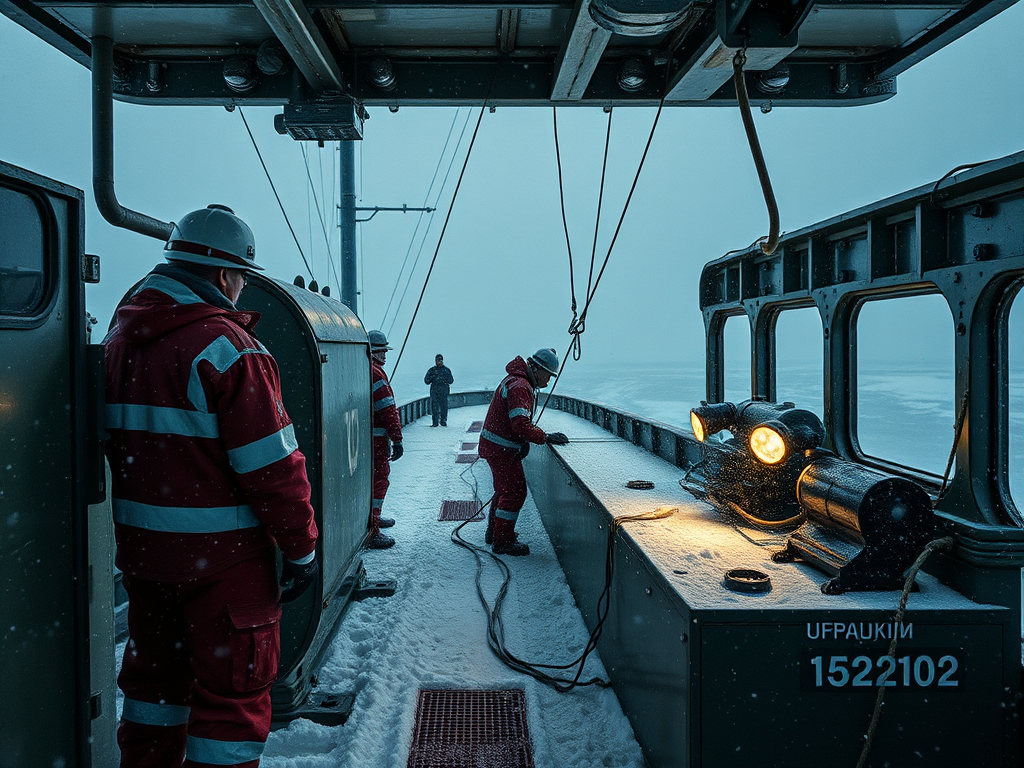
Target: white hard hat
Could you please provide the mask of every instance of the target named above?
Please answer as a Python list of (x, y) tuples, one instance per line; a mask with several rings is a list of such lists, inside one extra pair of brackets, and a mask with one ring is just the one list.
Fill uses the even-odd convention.
[(559, 363), (556, 351), (552, 348), (540, 349), (528, 358), (539, 367), (547, 371), (553, 375), (557, 375)]
[(251, 229), (226, 206), (213, 204), (206, 208), (190, 212), (173, 225), (172, 231), (165, 247), (166, 257), (169, 261), (178, 261), (223, 268), (249, 270), (264, 270), (262, 266), (255, 262), (255, 241)]
[(393, 348), (388, 345), (388, 341), (386, 336), (381, 330), (372, 330), (368, 332), (368, 339), (372, 350), (390, 350)]

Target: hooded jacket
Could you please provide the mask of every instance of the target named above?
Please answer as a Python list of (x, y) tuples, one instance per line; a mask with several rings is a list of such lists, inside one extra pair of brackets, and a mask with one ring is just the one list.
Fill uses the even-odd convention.
[(252, 334), (260, 314), (239, 311), (209, 283), (171, 265), (160, 265), (143, 280), (129, 300), (116, 311), (116, 324), (105, 341), (107, 442), (106, 450), (112, 474), (112, 500), (119, 569), (132, 576), (161, 581), (180, 581), (214, 573), (244, 559), (271, 552), (275, 540), (287, 560), (302, 561), (313, 553), (317, 536), (303, 454), (298, 449), (292, 423), (283, 406), (278, 368), (272, 356)]
[(520, 355), (506, 365), (507, 375), (495, 390), (484, 423), (479, 444), (479, 455), (483, 458), (505, 458), (517, 456), (526, 443), (543, 444), (547, 434), (532, 423), (534, 400), (534, 388), (527, 376), (527, 363)]

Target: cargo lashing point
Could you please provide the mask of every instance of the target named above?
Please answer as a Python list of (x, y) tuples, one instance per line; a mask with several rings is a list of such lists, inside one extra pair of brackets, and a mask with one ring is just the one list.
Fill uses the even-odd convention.
[(771, 592), (771, 580), (768, 574), (755, 569), (743, 568), (735, 568), (726, 572), (724, 578), (724, 586), (732, 591), (756, 594)]
[(323, 691), (312, 691), (300, 706), (284, 712), (275, 712), (270, 730), (276, 730), (287, 727), (292, 721), (302, 718), (324, 726), (334, 726), (343, 725), (347, 720), (354, 706), (355, 695), (351, 693), (334, 693)]

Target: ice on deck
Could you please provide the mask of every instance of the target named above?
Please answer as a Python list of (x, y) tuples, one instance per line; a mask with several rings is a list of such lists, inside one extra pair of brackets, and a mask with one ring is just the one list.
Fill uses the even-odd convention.
[[(537, 767), (572, 768), (644, 766), (641, 750), (612, 690), (592, 687), (560, 694), (528, 677), (509, 670), (493, 656), (486, 643), (486, 618), (475, 593), (475, 561), (470, 553), (449, 541), (455, 523), (437, 521), (442, 499), (473, 499), (472, 482), (478, 482), (480, 498), (489, 499), (492, 491), (487, 463), (456, 464), (463, 442), (476, 441), (478, 434), (466, 434), (468, 425), (484, 417), (485, 407), (453, 409), (447, 428), (432, 429), (424, 418), (404, 429), (405, 456), (392, 465), (391, 484), (383, 511), (398, 522), (389, 532), (398, 542), (391, 550), (365, 552), (364, 562), (370, 579), (397, 579), (398, 592), (391, 598), (373, 598), (351, 605), (326, 653), (318, 677), (320, 690), (356, 693), (354, 709), (346, 725), (326, 728), (301, 719), (270, 735), (262, 764), (266, 768), (399, 768), (407, 763), (418, 689), (425, 687), (522, 688), (526, 692), (529, 728)], [(520, 537), (532, 547), (529, 557), (509, 559), (513, 578), (504, 611), (507, 644), (514, 654), (531, 662), (566, 663), (578, 655), (589, 636), (532, 500), (528, 497), (517, 526)], [(461, 530), (465, 539), (482, 545), (485, 523), (474, 521)], [(491, 598), (501, 584), (497, 569), (488, 564), (484, 584)], [(583, 679), (606, 674), (596, 652), (590, 655)]]

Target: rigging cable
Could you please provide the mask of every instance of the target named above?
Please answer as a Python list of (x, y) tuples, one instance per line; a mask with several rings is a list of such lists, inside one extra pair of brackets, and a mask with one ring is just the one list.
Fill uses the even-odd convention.
[[(327, 249), (328, 262), (334, 274), (339, 293), (341, 284), (339, 279), (331, 249), (331, 245), (320, 203), (317, 197), (310, 171), (307, 152), (305, 145), (302, 145), (302, 151), (309, 188), (312, 194), (316, 209), (323, 233)], [(322, 155), (321, 157), (321, 184), (322, 182)], [(320, 193), (323, 194), (323, 188)]]
[[(389, 336), (395, 324), (406, 296), (428, 238), (429, 232), (436, 218), (431, 214), (411, 268), (407, 277), (405, 287), (396, 307), (387, 332)], [(434, 207), (437, 207), (445, 189), (459, 149), (471, 118), (471, 110), (469, 110), (457, 143), (449, 162), (449, 165), (436, 197)]]
[(746, 60), (745, 49), (738, 50), (733, 59), (734, 80), (735, 90), (743, 124), (750, 149), (755, 165), (769, 215), (769, 232), (766, 242), (761, 242), (761, 249), (767, 255), (773, 254), (778, 245), (780, 234), (779, 229), (780, 225), (778, 208), (752, 116), (743, 71)]
[[(396, 282), (381, 321), (378, 327), (383, 328), (399, 285), (418, 233), (421, 224), (426, 212), (421, 211), (419, 216), (404, 259), (397, 277)], [(428, 207), (429, 198), (446, 152), (459, 115), (460, 109), (456, 108), (450, 128), (432, 178), (424, 198), (423, 207)]]
[(262, 155), (252, 133), (241, 107), (239, 107), (238, 111), (265, 173), (267, 179), (278, 203), (280, 209), (302, 259), (311, 278), (315, 279), (312, 269), (302, 249), (293, 227), (289, 219)]
[(478, 133), (497, 72), (496, 67), (487, 94), (481, 108), (467, 152), (440, 235), (418, 300), (394, 366), (391, 373), (391, 378), (393, 378), (400, 362), (413, 327), (441, 247), (468, 164)]
[[(585, 323), (589, 309), (600, 283), (614, 248), (647, 157), (663, 110), (665, 101), (663, 97), (660, 102), (636, 172), (612, 238), (597, 277), (592, 288), (589, 292), (579, 318), (579, 323)], [(539, 422), (551, 398), (573, 348), (574, 340), (567, 349), (542, 407), (535, 422)]]
[[(560, 146), (557, 123), (557, 108), (553, 106), (553, 131), (558, 173), (561, 213), (568, 253), (572, 319), (568, 331), (573, 337), (573, 342), (570, 348), (574, 360), (579, 361), (581, 357), (581, 337), (585, 329), (585, 321), (577, 316), (577, 301), (575, 293), (574, 264), (566, 214), (562, 167), (560, 157)], [(587, 288), (587, 297), (590, 293), (593, 281), (596, 252), (603, 200), (610, 140), (612, 110), (609, 108), (601, 178)]]
[[(903, 589), (900, 596), (897, 610), (892, 620), (893, 626), (899, 627), (902, 623), (906, 610), (909, 595), (912, 590), (917, 575), (927, 558), (935, 551), (948, 551), (956, 543), (952, 537), (944, 537), (929, 542), (908, 570)], [(864, 768), (876, 731), (881, 711), (886, 686), (880, 685), (860, 756), (856, 764), (856, 768)], [(900, 633), (894, 631), (887, 653), (888, 656), (895, 659), (895, 653)]]

